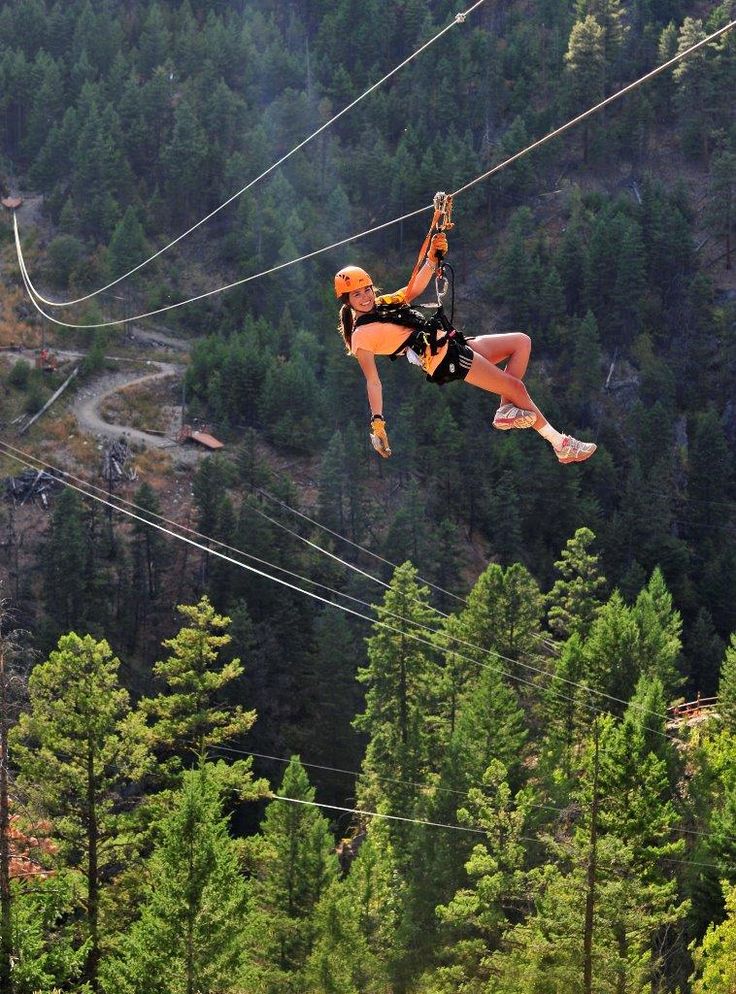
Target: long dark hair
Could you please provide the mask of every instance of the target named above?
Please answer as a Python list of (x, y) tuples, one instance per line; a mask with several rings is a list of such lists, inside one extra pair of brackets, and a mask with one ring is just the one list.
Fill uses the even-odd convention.
[(354, 327), (354, 321), (352, 309), (348, 302), (349, 296), (347, 293), (340, 296), (341, 306), (339, 315), (337, 328), (343, 339), (345, 344), (347, 353), (351, 355), (351, 340)]

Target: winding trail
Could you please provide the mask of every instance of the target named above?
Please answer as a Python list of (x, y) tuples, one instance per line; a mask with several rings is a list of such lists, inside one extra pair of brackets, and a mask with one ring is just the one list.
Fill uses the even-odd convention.
[(80, 430), (108, 438), (116, 439), (125, 436), (129, 441), (133, 440), (155, 448), (173, 448), (177, 444), (175, 438), (168, 435), (157, 435), (130, 427), (108, 422), (100, 416), (100, 409), (104, 401), (121, 390), (130, 387), (152, 382), (173, 375), (181, 375), (185, 367), (181, 365), (149, 359), (149, 364), (157, 369), (143, 375), (127, 372), (120, 372), (108, 374), (79, 390), (72, 404), (71, 409), (77, 420)]

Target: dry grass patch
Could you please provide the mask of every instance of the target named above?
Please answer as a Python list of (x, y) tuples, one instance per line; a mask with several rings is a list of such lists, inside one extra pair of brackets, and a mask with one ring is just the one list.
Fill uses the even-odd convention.
[(109, 423), (146, 431), (169, 433), (177, 422), (178, 414), (175, 402), (178, 385), (178, 376), (172, 375), (150, 383), (123, 388), (105, 399), (100, 407), (100, 415)]
[(170, 484), (172, 476), (172, 458), (168, 452), (157, 449), (148, 449), (135, 455), (134, 462), (139, 478), (139, 482), (146, 482), (158, 491)]

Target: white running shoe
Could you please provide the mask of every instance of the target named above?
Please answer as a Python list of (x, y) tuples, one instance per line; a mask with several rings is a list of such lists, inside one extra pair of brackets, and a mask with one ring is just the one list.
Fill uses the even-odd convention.
[(521, 429), (532, 427), (536, 421), (537, 416), (535, 412), (522, 409), (516, 407), (510, 403), (506, 403), (499, 407), (493, 419), (493, 427), (500, 430)]
[(595, 452), (598, 446), (594, 443), (588, 442), (582, 442), (567, 434), (559, 447), (555, 447), (555, 452), (560, 463), (571, 463), (584, 461), (591, 457)]

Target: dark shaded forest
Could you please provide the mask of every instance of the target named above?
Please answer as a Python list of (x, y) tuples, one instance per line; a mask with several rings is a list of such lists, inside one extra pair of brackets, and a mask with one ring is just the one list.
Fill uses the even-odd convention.
[[(555, 426), (599, 444), (583, 466), (561, 466), (534, 432), (493, 432), (494, 398), (456, 383), (437, 390), (403, 362), (381, 366), (393, 459), (379, 462), (371, 449), (363, 378), (338, 337), (331, 276), (348, 261), (365, 267), (385, 291), (405, 285), (426, 229), (426, 214), (140, 324), (179, 338), (190, 355), (179, 393), (190, 421), (206, 423), (227, 443), (223, 455), (155, 463), (119, 491), (140, 517), (126, 520), (70, 488), (55, 493), (49, 508), (2, 503), (0, 669), (0, 989), (10, 993), (323, 994), (731, 993), (736, 982), (736, 546), (735, 381), (736, 31), (729, 32), (594, 116), (456, 197), (448, 260), (455, 271), (455, 321), (468, 334), (526, 330), (534, 341), (529, 390)], [(457, 11), (438, 1), (58, 2), (0, 2), (0, 189), (41, 205), (21, 235), (35, 286), (64, 301), (111, 286), (63, 312), (71, 323), (93, 325), (161, 308), (266, 270), (428, 205), (436, 189), (455, 190), (736, 18), (736, 4), (660, 0), (491, 0), (252, 189), (220, 206), (449, 23)], [(0, 226), (2, 344), (18, 332), (86, 353), (80, 383), (93, 385), (126, 332), (51, 328), (22, 301), (8, 214)], [(62, 421), (42, 421), (19, 442), (11, 423), (17, 410), (36, 411), (59, 381), (10, 358), (2, 368), (4, 440), (84, 478), (92, 465)], [(197, 532), (188, 546), (150, 527), (166, 517)], [(214, 210), (214, 217), (139, 271), (115, 281)], [(3, 475), (19, 468), (2, 445)], [(715, 707), (679, 705), (718, 695)]]

